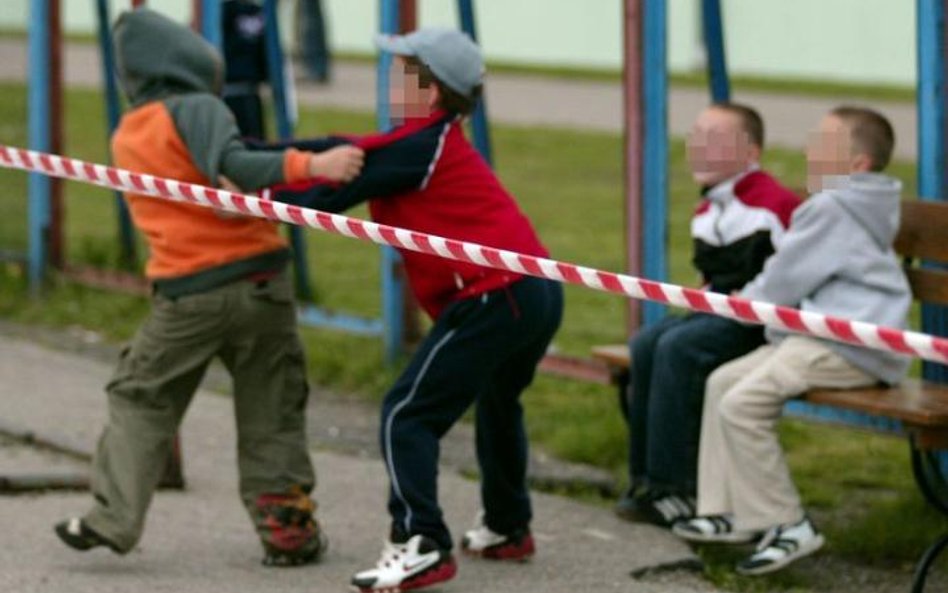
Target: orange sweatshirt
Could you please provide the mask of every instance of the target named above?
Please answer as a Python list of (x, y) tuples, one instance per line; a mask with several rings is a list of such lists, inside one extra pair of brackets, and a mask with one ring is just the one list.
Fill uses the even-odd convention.
[[(291, 149), (283, 153), (247, 150), (241, 141), (233, 118), (222, 101), (211, 93), (219, 86), (221, 63), (212, 47), (188, 29), (152, 11), (140, 9), (123, 15), (116, 24), (115, 35), (120, 79), (134, 108), (123, 117), (111, 141), (114, 165), (133, 171), (202, 185), (217, 186), (218, 176), (226, 176), (247, 192), (276, 183), (297, 181), (307, 177), (308, 154)], [(134, 223), (145, 235), (150, 251), (145, 275), (172, 296), (205, 290), (250, 275), (282, 269), (288, 257), (287, 245), (273, 222), (249, 217), (224, 217), (213, 209), (127, 193), (126, 197)]]

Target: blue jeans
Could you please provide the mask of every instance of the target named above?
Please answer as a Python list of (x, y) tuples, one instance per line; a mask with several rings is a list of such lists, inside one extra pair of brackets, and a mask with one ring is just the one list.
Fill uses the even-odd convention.
[(761, 326), (748, 326), (711, 314), (697, 313), (682, 317), (669, 317), (640, 331), (630, 342), (631, 360), (629, 380), (621, 405), (629, 426), (629, 471), (632, 485), (685, 495), (694, 495), (696, 491), (697, 461), (705, 381), (710, 373), (722, 364), (751, 352), (765, 342)]

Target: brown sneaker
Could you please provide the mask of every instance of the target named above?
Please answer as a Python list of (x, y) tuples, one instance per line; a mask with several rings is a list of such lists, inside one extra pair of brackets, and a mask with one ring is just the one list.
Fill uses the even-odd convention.
[(265, 566), (283, 567), (294, 566), (317, 562), (328, 548), (328, 540), (314, 517), (316, 505), (308, 496), (302, 493), (291, 494), (264, 494), (257, 498), (256, 506), (260, 516), (258, 528), (265, 554), (263, 560)]

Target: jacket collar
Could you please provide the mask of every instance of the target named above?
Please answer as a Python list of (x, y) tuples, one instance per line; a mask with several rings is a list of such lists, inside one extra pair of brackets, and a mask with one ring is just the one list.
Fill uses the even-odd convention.
[(748, 175), (761, 169), (758, 163), (751, 163), (748, 168), (734, 176), (719, 183), (707, 189), (703, 194), (706, 198), (719, 203), (724, 203), (733, 199), (735, 192), (735, 186)]

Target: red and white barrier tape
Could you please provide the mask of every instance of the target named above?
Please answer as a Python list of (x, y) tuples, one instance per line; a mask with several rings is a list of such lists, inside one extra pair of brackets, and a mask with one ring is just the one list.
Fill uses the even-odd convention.
[(880, 350), (905, 354), (940, 363), (948, 363), (948, 339), (856, 321), (852, 321), (741, 298), (673, 285), (483, 246), (281, 203), (268, 201), (255, 197), (152, 176), (64, 157), (0, 145), (0, 167), (17, 169), (85, 182), (115, 190), (131, 192), (299, 225), (376, 243), (519, 273), (694, 310)]

